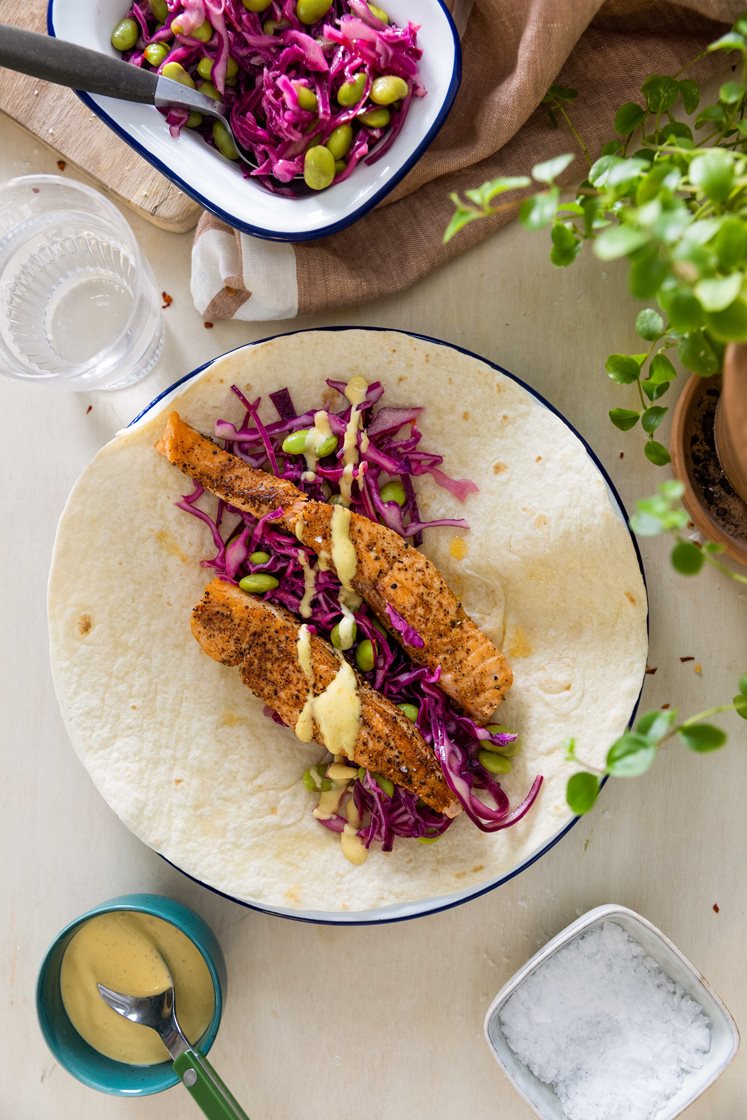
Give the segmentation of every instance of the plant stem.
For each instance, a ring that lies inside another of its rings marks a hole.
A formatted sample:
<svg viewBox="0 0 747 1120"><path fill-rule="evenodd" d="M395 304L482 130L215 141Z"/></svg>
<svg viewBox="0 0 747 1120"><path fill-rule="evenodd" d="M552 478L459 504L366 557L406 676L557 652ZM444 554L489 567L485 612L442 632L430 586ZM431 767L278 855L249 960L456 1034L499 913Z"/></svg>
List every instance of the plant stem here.
<svg viewBox="0 0 747 1120"><path fill-rule="evenodd" d="M560 104L556 108L557 112L561 115L569 130L579 146L586 160L589 167L591 167L593 162L590 153L586 144L572 122L564 108Z"/></svg>

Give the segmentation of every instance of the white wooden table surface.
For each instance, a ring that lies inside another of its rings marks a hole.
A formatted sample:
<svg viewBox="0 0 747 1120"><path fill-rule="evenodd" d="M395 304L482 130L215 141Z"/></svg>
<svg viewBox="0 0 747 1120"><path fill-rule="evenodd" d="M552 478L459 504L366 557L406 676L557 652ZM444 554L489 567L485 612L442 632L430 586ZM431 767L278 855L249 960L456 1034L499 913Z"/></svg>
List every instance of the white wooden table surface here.
<svg viewBox="0 0 747 1120"><path fill-rule="evenodd" d="M105 1097L78 1084L50 1057L37 1026L33 993L40 957L59 928L91 905L125 891L151 890L168 894L196 908L216 930L229 963L229 999L212 1058L253 1120L326 1120L331 1116L364 1116L372 1120L443 1120L454 1116L480 1120L529 1120L531 1112L504 1079L482 1036L483 1013L498 989L537 948L583 911L604 901L626 904L658 924L709 979L743 1028L747 1028L747 813L747 724L730 717L731 742L722 753L704 758L673 747L643 780L610 782L597 808L540 862L502 888L450 912L393 926L339 929L305 925L251 912L189 882L131 836L99 796L66 739L49 676L45 608L46 580L56 523L73 480L101 445L161 389L198 364L236 345L283 329L283 325L224 323L205 329L188 296L191 236L166 234L130 218L162 288L174 297L166 315L167 341L160 367L140 385L119 393L76 394L0 379L2 665L0 959L0 1117L16 1120L167 1120L199 1114L180 1089L139 1101ZM660 476L646 464L634 437L617 433L607 421L607 408L626 403L602 371L607 352L634 347L632 306L622 272L585 258L563 274L549 265L547 239L513 226L408 292L357 310L286 324L289 328L336 322L409 328L458 343L502 364L538 388L583 432L604 462L627 503L653 489ZM671 572L663 540L643 546L651 601L651 648L644 706L671 704L692 712L731 697L736 679L747 667L747 594L730 580L709 572L689 582ZM747 1115L747 1046L728 1071L688 1113L692 1120L740 1120ZM56 171L56 157L7 120L0 120L0 182L16 174ZM335 980L342 957L354 964L349 990Z"/></svg>

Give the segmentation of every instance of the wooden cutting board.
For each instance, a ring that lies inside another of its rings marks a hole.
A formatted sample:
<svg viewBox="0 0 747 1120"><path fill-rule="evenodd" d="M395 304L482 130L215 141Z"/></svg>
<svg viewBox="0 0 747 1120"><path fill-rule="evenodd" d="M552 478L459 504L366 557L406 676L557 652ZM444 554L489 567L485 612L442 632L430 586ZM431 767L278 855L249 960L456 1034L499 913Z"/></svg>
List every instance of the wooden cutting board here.
<svg viewBox="0 0 747 1120"><path fill-rule="evenodd" d="M185 232L194 227L202 209L119 138L84 105L73 91L0 68L0 109L60 154L61 158L87 173L116 198L159 227L175 232ZM46 34L46 0L1 0L0 21Z"/></svg>

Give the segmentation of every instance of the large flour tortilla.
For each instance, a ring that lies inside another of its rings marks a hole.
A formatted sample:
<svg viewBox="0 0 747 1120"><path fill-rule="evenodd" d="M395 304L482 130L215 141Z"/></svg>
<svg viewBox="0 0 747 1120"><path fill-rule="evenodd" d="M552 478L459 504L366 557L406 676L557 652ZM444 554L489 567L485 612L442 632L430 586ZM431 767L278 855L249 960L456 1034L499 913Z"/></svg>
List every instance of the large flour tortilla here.
<svg viewBox="0 0 747 1120"><path fill-rule="evenodd" d="M573 766L564 761L563 742L573 734L582 758L598 762L630 717L643 680L647 642L645 592L632 542L596 467L572 431L511 379L459 352L397 333L353 330L289 335L224 356L104 447L80 478L71 495L57 535L49 593L52 668L61 708L73 745L106 801L137 836L189 874L239 899L277 910L355 912L473 891L515 868L544 846L570 820L563 789ZM423 447L442 452L450 475L475 479L481 490L464 506L426 479L420 486L422 509L429 514L468 516L467 557L459 562L449 552L455 530L431 530L424 547L475 618L508 654L515 682L499 718L519 730L523 747L504 786L515 804L539 771L546 780L534 809L519 825L491 837L461 818L437 844L398 842L392 854L375 853L359 868L342 858L338 842L312 818L310 796L299 779L306 767L326 755L263 716L261 705L240 682L238 672L210 661L190 635L190 612L212 574L198 563L212 551L207 528L173 506L190 484L153 449L167 408L176 407L191 424L209 435L218 416L236 420L242 410L229 388L233 381L254 397L288 384L299 409L320 405L324 377L346 378L356 373L385 382L385 404L423 404Z"/></svg>

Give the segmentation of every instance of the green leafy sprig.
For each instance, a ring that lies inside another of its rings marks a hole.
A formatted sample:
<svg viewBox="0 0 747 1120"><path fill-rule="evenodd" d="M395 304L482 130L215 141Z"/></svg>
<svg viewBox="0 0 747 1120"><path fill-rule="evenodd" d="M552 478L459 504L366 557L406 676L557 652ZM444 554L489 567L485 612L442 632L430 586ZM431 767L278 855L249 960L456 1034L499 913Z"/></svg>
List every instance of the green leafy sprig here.
<svg viewBox="0 0 747 1120"><path fill-rule="evenodd" d="M616 427L625 432L639 425L645 434L644 453L658 467L670 462L669 451L655 436L669 409L659 403L678 374L671 355L686 369L706 378L721 370L726 342L747 340L747 37L747 16L703 52L737 52L742 62L740 78L722 83L717 100L700 108L701 90L688 76L651 75L641 86L642 101L623 104L614 117L615 137L605 144L594 162L570 115L577 91L554 84L543 100L554 126L562 122L571 132L589 166L587 176L570 200L564 201L556 181L575 157L568 153L536 165L528 176L498 178L452 199L456 208L443 238L447 242L469 223L515 205L515 200L494 202L500 196L539 183L544 187L521 201L518 220L530 231L550 227L552 263L561 268L571 265L587 240L600 261L627 259L629 287L635 297L656 304L638 312L635 330L646 345L637 353L611 353L605 367L609 378L634 394L630 406L611 409L608 416Z"/></svg>
<svg viewBox="0 0 747 1120"><path fill-rule="evenodd" d="M699 573L704 565L708 564L735 581L747 584L747 577L730 569L716 559L716 555L723 552L723 545L713 541L705 541L700 545L682 535L689 524L689 515L680 502L685 488L679 480L669 480L659 484L656 495L637 501L636 510L630 520L630 526L638 536L652 536L660 534L673 534L675 541L670 557L672 565L680 574L690 576Z"/></svg>
<svg viewBox="0 0 747 1120"><path fill-rule="evenodd" d="M660 748L677 736L687 748L697 753L707 753L722 747L727 739L726 733L720 728L706 721L716 714L733 711L747 721L747 673L739 681L738 690L731 703L712 707L677 724L677 711L673 709L649 711L641 717L634 730L627 731L611 745L607 753L604 769L595 768L577 758L575 741L571 739L566 746L566 758L579 762L586 768L575 773L568 780L566 791L567 804L575 814L582 815L594 807L604 776L627 778L636 777L646 772L652 765Z"/></svg>

